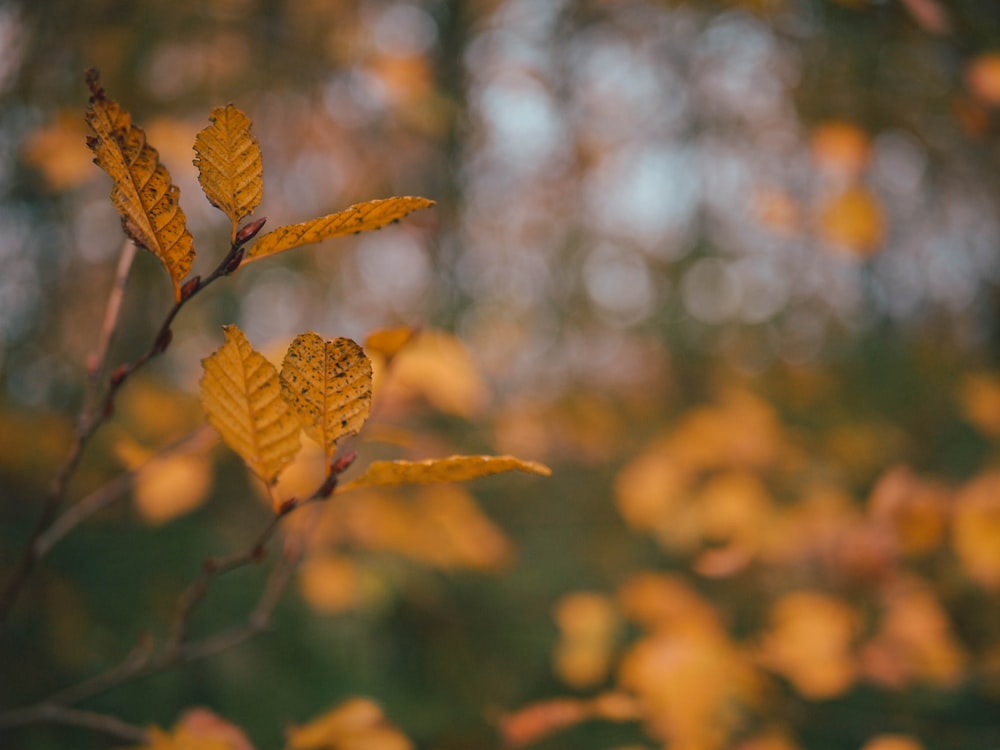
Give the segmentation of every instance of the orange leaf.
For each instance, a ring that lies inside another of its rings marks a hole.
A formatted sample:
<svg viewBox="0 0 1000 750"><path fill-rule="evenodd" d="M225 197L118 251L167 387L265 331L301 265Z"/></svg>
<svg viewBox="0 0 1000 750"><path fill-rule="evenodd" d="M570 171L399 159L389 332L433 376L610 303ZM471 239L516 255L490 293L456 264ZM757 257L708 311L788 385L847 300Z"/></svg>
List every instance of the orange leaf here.
<svg viewBox="0 0 1000 750"><path fill-rule="evenodd" d="M179 205L179 190L172 182L169 172L159 161L158 152L148 144L143 130L133 125L130 114L116 102L107 98L95 71L88 71L88 83L92 94L86 120L96 135L88 139L88 145L95 155L95 161L114 181L110 198L121 215L124 232L135 242L159 258L170 274L174 287L175 299L180 299L181 282L188 273L195 258L192 238L186 227L185 216Z"/></svg>
<svg viewBox="0 0 1000 750"><path fill-rule="evenodd" d="M301 223L283 226L261 236L248 250L245 262L256 260L304 245L320 242L327 239L378 229L400 219L413 212L434 205L434 201L419 197L406 196L368 201L353 205L342 211Z"/></svg>
<svg viewBox="0 0 1000 750"><path fill-rule="evenodd" d="M866 257L874 254L883 242L885 234L885 219L880 203L872 193L863 187L852 187L835 196L824 205L820 218L820 233L826 241L860 257Z"/></svg>
<svg viewBox="0 0 1000 750"><path fill-rule="evenodd" d="M241 456L253 472L267 484L273 484L281 470L292 461L300 446L299 438L300 426L290 407L282 398L278 373L272 364L252 348L242 332L235 325L223 326L227 342L212 355L202 361L204 373L201 383L201 399L209 420L230 447Z"/></svg>
<svg viewBox="0 0 1000 750"><path fill-rule="evenodd" d="M310 332L297 336L288 348L280 374L282 396L297 414L307 434L321 445L328 459L334 454L338 441L347 436L357 434L369 416L372 397L372 365L360 346L346 337L326 342L317 334Z"/></svg>
<svg viewBox="0 0 1000 750"><path fill-rule="evenodd" d="M370 464L362 475L342 486L343 491L362 487L457 482L514 470L548 476L552 473L548 467L537 462L522 460L512 456L453 456L445 458L416 461L377 461Z"/></svg>
<svg viewBox="0 0 1000 750"><path fill-rule="evenodd" d="M231 104L213 110L209 117L211 124L199 132L195 140L196 158L194 162L199 172L199 181L210 203L225 213L232 222L231 239L235 240L238 222L244 217L250 215L262 200L263 188L261 151L257 140L251 133L251 122L245 114Z"/></svg>
<svg viewBox="0 0 1000 750"><path fill-rule="evenodd" d="M377 704L367 698L354 698L346 701L303 726L290 728L287 733L288 740L284 750L376 750L410 750L413 744L394 726L388 721Z"/></svg>

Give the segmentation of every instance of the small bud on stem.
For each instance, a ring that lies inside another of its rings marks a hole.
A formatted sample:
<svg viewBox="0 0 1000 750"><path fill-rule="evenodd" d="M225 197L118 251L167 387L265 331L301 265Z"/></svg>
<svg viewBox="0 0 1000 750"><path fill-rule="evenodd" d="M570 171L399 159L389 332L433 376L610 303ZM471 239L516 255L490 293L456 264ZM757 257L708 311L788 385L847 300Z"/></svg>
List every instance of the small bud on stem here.
<svg viewBox="0 0 1000 750"><path fill-rule="evenodd" d="M234 245L241 246L255 237L263 227L267 221L267 217L262 217L240 228L235 237Z"/></svg>

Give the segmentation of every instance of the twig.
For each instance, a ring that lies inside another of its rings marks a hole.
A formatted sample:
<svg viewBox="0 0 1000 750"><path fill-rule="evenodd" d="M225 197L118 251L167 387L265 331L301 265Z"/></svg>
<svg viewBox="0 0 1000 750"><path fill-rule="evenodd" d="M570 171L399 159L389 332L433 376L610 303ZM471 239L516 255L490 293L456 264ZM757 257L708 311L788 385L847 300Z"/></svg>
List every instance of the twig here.
<svg viewBox="0 0 1000 750"><path fill-rule="evenodd" d="M153 661L155 645L151 637L145 633L140 636L136 645L121 663L110 669L93 677L59 691L50 696L45 703L67 706L75 705L88 698L101 694L146 672Z"/></svg>
<svg viewBox="0 0 1000 750"><path fill-rule="evenodd" d="M179 597L166 648L166 653L176 653L186 639L193 613L199 603L204 599L212 582L217 578L226 573L260 561L264 558L266 545L275 532L282 518L300 505L293 504L285 506L271 518L268 524L248 550L225 558L209 558L203 564L197 577Z"/></svg>
<svg viewBox="0 0 1000 750"><path fill-rule="evenodd" d="M50 552L52 547L77 526L91 516L109 506L129 489L137 475L152 462L173 454L202 446L211 435L210 428L203 425L188 435L163 448L137 467L120 475L110 482L92 492L65 510L36 541L36 555L40 559Z"/></svg>
<svg viewBox="0 0 1000 750"><path fill-rule="evenodd" d="M133 362L119 366L111 375L104 396L94 409L82 411L77 427L75 440L63 465L52 482L39 518L22 555L0 596L0 627L5 623L13 605L40 558L38 554L38 540L54 522L64 501L69 480L78 465L84 450L95 432L113 413L115 395L130 376L168 348L172 339L171 324L187 302L221 277L228 275L238 268L244 256L244 245L263 225L262 218L243 228L228 253L211 273L204 278L194 277L183 285L180 297L169 310L149 349Z"/></svg>
<svg viewBox="0 0 1000 750"><path fill-rule="evenodd" d="M109 293L99 339L95 349L87 359L87 391L85 395L81 415L88 419L97 399L102 377L106 369L108 352L117 330L121 306L128 277L137 249L133 241L126 239L123 243L111 292Z"/></svg>
<svg viewBox="0 0 1000 750"><path fill-rule="evenodd" d="M72 706L132 681L174 667L203 659L243 642L268 628L273 611L289 583L305 549L304 532L289 540L282 558L272 571L257 603L242 625L195 641L186 641L191 616L215 579L225 573L262 560L269 542L275 534L282 520L296 510L328 496L331 487L336 485L337 474L330 474L313 494L302 500L291 499L283 503L245 552L225 558L211 558L204 563L194 582L180 595L168 639L160 651L155 651L151 640L145 637L121 663L103 673L57 692L45 700L26 708L0 713L0 728L25 724L16 717L32 715L43 706Z"/></svg>
<svg viewBox="0 0 1000 750"><path fill-rule="evenodd" d="M180 650L180 654L185 662L197 660L211 656L240 644L269 628L273 612L290 582L293 574L302 558L304 545L286 545L285 553L272 570L257 604L249 614L244 624L223 632L186 645Z"/></svg>
<svg viewBox="0 0 1000 750"><path fill-rule="evenodd" d="M151 739L148 731L140 727L128 723L109 715L69 708L49 703L42 703L31 707L7 713L0 717L0 729L5 729L44 723L81 727L106 734L124 741L143 743L149 743Z"/></svg>

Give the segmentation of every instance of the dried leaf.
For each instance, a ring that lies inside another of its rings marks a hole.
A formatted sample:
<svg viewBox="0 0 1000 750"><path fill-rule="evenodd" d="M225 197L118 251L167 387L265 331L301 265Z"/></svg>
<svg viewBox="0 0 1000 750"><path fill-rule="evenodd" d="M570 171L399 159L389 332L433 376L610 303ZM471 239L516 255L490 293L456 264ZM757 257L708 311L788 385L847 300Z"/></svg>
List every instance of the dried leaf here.
<svg viewBox="0 0 1000 750"><path fill-rule="evenodd" d="M393 356L392 376L386 379L385 396L388 402L405 402L418 394L435 408L444 412L468 418L480 414L488 402L488 389L472 355L458 338L443 331L430 330L419 333Z"/></svg>
<svg viewBox="0 0 1000 750"><path fill-rule="evenodd" d="M878 199L873 193L864 187L856 186L834 196L823 205L819 220L819 230L823 239L829 243L859 257L868 257L874 254L880 249L886 234L886 222L884 212Z"/></svg>
<svg viewBox="0 0 1000 750"><path fill-rule="evenodd" d="M992 591L1000 591L1000 470L993 469L974 476L962 486L955 501L952 529L952 540L953 550L967 575Z"/></svg>
<svg viewBox="0 0 1000 750"><path fill-rule="evenodd" d="M387 719L379 706L370 699L353 697L301 727L293 727L288 730L285 750L372 750L376 748L383 750L410 750L413 744Z"/></svg>
<svg viewBox="0 0 1000 750"><path fill-rule="evenodd" d="M372 397L372 364L358 344L347 338L326 341L317 334L311 332L297 336L289 347L283 362L280 376L282 396L298 415L306 433L322 447L328 459L334 454L338 440L346 436L356 434L368 418Z"/></svg>
<svg viewBox="0 0 1000 750"><path fill-rule="evenodd" d="M589 700L570 698L556 698L533 703L500 717L498 729L509 747L519 747L535 743L559 731L567 729L589 719L598 718L610 721L631 721L640 717L642 708L634 698L622 692L604 692Z"/></svg>
<svg viewBox="0 0 1000 750"><path fill-rule="evenodd" d="M908 735L900 734L879 734L867 740L860 750L923 750L924 746L917 738Z"/></svg>
<svg viewBox="0 0 1000 750"><path fill-rule="evenodd" d="M253 746L242 729L226 719L203 707L194 707L185 710L175 726L175 733L184 732L187 737L206 743L220 743L228 750L253 750Z"/></svg>
<svg viewBox="0 0 1000 750"><path fill-rule="evenodd" d="M965 79L968 89L978 101L990 107L1000 106L1000 52L994 51L987 51L972 59L967 65L965 71Z"/></svg>
<svg viewBox="0 0 1000 750"><path fill-rule="evenodd" d="M372 332L365 338L364 349L368 352L376 352L388 360L392 358L408 343L412 340L416 332L414 328L407 326L395 327L397 328L381 329Z"/></svg>
<svg viewBox="0 0 1000 750"><path fill-rule="evenodd" d="M93 163L85 144L85 125L80 120L78 111L74 110L59 110L51 121L36 128L26 136L22 152L26 162L39 170L49 187L56 193L78 187L93 176Z"/></svg>
<svg viewBox="0 0 1000 750"><path fill-rule="evenodd" d="M241 331L235 326L224 326L226 343L202 362L205 373L201 381L201 399L209 421L233 450L240 455L255 474L269 484L273 483L283 468L292 460L300 448L299 434L300 426L290 407L282 398L278 373L272 364L252 348Z"/></svg>
<svg viewBox="0 0 1000 750"><path fill-rule="evenodd" d="M134 241L158 257L167 269L173 282L176 299L180 299L181 282L189 271L195 257L192 238L186 227L185 216L179 205L179 190L172 182L169 172L159 161L158 152L148 144L143 130L133 125L130 114L116 102L107 98L94 70L87 74L92 94L86 120L96 135L88 139L88 145L95 155L95 163L111 176L114 182L110 198L121 215L124 232Z"/></svg>
<svg viewBox="0 0 1000 750"><path fill-rule="evenodd" d="M207 497L212 483L212 463L207 450L215 438L207 428L200 438L177 450L169 450L156 454L127 439L116 445L115 450L129 468L135 471L132 493L136 509L144 521L152 525L163 524L200 506Z"/></svg>
<svg viewBox="0 0 1000 750"><path fill-rule="evenodd" d="M214 109L209 118L212 123L197 134L194 146L197 156L194 162L199 171L199 181L209 201L227 215L232 223L232 237L234 241L239 221L252 213L262 200L263 189L262 157L258 141L251 133L251 120L232 104Z"/></svg>
<svg viewBox="0 0 1000 750"><path fill-rule="evenodd" d="M547 476L551 475L551 470L541 463L522 460L512 456L453 456L445 458L416 461L373 461L361 476L342 486L342 490L373 486L391 486L403 484L427 484L465 481L479 477L515 470Z"/></svg>
<svg viewBox="0 0 1000 750"><path fill-rule="evenodd" d="M434 205L434 201L419 197L405 196L369 201L353 205L342 211L302 223L280 227L260 237L248 250L245 262L256 260L307 244L317 243L327 239L377 229L402 218L412 212Z"/></svg>
<svg viewBox="0 0 1000 750"><path fill-rule="evenodd" d="M522 747L539 741L559 731L568 729L592 717L588 702L571 698L557 698L530 704L500 718L499 729L507 745L511 747Z"/></svg>
<svg viewBox="0 0 1000 750"><path fill-rule="evenodd" d="M811 137L811 148L813 159L822 170L829 173L855 177L863 172L870 159L871 146L869 137L865 131L855 124L847 121L834 120L822 123L813 130Z"/></svg>
<svg viewBox="0 0 1000 750"><path fill-rule="evenodd" d="M443 570L462 569L497 571L513 560L513 544L481 510L473 497L461 486L451 485L442 487L424 487L405 496L384 492L369 492L351 499L326 515L327 521L335 514L338 527L337 538L347 541L355 548L391 552Z"/></svg>
<svg viewBox="0 0 1000 750"><path fill-rule="evenodd" d="M327 614L338 614L357 608L363 602L362 570L354 559L345 555L325 554L307 559L299 568L299 585L303 597L314 609Z"/></svg>
<svg viewBox="0 0 1000 750"><path fill-rule="evenodd" d="M842 694L852 686L858 677L858 667L853 650L853 642L858 633L859 619L854 609L845 601L824 593L802 590L786 594L772 605L770 613L771 626L761 642L760 660L764 665L781 674L806 698L815 700L832 698Z"/></svg>
<svg viewBox="0 0 1000 750"><path fill-rule="evenodd" d="M618 614L610 597L601 593L585 591L566 595L557 602L554 616L561 633L553 654L553 669L563 682L576 689L590 688L604 682L611 668L614 646L619 623Z"/></svg>
<svg viewBox="0 0 1000 750"><path fill-rule="evenodd" d="M168 733L156 727L151 727L149 737L149 742L138 746L134 746L127 750L237 750L238 746L222 738L209 736L199 736L182 727L178 727L172 732Z"/></svg>

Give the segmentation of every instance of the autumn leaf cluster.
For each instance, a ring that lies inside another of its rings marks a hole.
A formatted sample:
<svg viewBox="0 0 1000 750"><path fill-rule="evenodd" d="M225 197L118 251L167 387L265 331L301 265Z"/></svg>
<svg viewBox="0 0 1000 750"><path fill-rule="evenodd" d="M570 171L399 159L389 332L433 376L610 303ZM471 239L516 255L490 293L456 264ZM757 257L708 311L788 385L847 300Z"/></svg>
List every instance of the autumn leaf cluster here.
<svg viewBox="0 0 1000 750"><path fill-rule="evenodd" d="M1000 585L1000 475L991 461L962 482L918 471L897 460L892 426L864 420L806 431L787 422L773 401L741 385L718 387L712 401L684 410L623 465L614 480L613 501L632 534L654 541L664 564L624 572L613 590L587 589L565 593L553 606L552 617L559 634L551 653L552 667L568 693L530 703L504 716L500 729L512 746L527 746L592 720L636 723L661 747L791 749L809 746L797 736L797 721L781 707L788 696L821 715L826 705L861 695L883 695L889 702L919 693L942 702L970 691L995 699L1000 635L993 624ZM1000 378L986 371L960 377L953 398L963 419L994 447L1000 434ZM899 723L880 717L864 748L933 746L924 726L896 735ZM970 607L982 623L973 633L969 627Z"/></svg>

